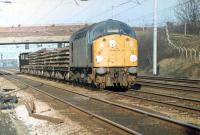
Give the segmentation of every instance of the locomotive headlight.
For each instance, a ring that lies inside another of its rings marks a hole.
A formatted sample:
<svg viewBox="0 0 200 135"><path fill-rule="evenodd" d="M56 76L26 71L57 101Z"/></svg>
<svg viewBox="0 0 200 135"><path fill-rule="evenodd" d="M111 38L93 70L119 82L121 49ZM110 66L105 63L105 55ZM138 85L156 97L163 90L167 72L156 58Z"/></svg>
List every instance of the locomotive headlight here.
<svg viewBox="0 0 200 135"><path fill-rule="evenodd" d="M103 60L103 56L99 55L96 56L96 61L97 63L101 63Z"/></svg>
<svg viewBox="0 0 200 135"><path fill-rule="evenodd" d="M131 48L133 46L133 42L131 42L130 44Z"/></svg>
<svg viewBox="0 0 200 135"><path fill-rule="evenodd" d="M101 43L100 46L102 49L104 47L104 43Z"/></svg>
<svg viewBox="0 0 200 135"><path fill-rule="evenodd" d="M130 58L131 63L132 62L136 62L137 60L137 56L135 55L131 55Z"/></svg>
<svg viewBox="0 0 200 135"><path fill-rule="evenodd" d="M114 40L110 40L109 43L110 47L112 47L112 48L116 46L117 44L118 43Z"/></svg>

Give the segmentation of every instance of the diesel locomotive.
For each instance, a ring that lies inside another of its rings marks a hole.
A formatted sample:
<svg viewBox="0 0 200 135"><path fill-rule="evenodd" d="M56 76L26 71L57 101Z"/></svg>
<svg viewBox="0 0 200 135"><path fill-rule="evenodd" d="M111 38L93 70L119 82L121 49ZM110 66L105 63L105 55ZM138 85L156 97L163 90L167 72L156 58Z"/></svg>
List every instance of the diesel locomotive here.
<svg viewBox="0 0 200 135"><path fill-rule="evenodd" d="M29 73L54 78L61 78L67 81L78 83L85 83L94 85L98 87L103 88L110 86L120 87L127 88L134 84L136 79L137 74L138 58L138 45L135 32L131 27L124 23L116 20L107 20L86 27L81 29L73 34L70 39L70 44L66 48L51 50L45 50L27 54L25 53L20 54L20 63L24 63L20 67L20 71L25 73ZM24 58L29 57L29 62L22 62ZM24 55L29 55L27 56L22 56Z"/></svg>

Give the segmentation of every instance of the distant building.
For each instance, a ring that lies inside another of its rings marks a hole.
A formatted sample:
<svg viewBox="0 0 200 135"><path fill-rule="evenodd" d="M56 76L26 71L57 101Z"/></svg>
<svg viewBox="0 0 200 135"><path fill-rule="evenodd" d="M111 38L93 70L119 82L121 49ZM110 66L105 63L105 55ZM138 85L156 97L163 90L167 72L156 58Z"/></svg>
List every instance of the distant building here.
<svg viewBox="0 0 200 135"><path fill-rule="evenodd" d="M16 59L0 59L0 67L18 67L18 60Z"/></svg>

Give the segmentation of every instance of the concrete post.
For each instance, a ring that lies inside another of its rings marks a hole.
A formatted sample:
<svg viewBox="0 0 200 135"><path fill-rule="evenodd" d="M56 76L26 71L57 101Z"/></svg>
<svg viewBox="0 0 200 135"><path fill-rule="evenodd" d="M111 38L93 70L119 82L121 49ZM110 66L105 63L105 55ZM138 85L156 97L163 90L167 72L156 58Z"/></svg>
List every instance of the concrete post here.
<svg viewBox="0 0 200 135"><path fill-rule="evenodd" d="M184 26L184 36L188 35L187 34L187 23L185 23Z"/></svg>
<svg viewBox="0 0 200 135"><path fill-rule="evenodd" d="M183 48L185 51L186 55L186 59L188 59L188 53L186 48L184 46Z"/></svg>
<svg viewBox="0 0 200 135"><path fill-rule="evenodd" d="M197 53L195 49L193 47L192 49L194 53L194 62L196 62L197 58Z"/></svg>
<svg viewBox="0 0 200 135"><path fill-rule="evenodd" d="M157 75L157 3L158 5L157 0L154 0L154 29L153 44L153 75Z"/></svg>
<svg viewBox="0 0 200 135"><path fill-rule="evenodd" d="M189 48L188 49L190 52L190 59L192 60L193 59L192 54L193 56L193 50Z"/></svg>
<svg viewBox="0 0 200 135"><path fill-rule="evenodd" d="M200 60L200 50L199 52L199 62Z"/></svg>

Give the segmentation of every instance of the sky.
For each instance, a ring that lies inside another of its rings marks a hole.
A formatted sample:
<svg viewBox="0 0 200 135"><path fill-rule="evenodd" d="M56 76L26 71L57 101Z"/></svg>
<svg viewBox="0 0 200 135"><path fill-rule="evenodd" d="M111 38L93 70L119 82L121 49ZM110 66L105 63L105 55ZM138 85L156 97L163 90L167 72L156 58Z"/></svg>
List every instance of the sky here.
<svg viewBox="0 0 200 135"><path fill-rule="evenodd" d="M9 0L13 2L10 4L0 2L0 26L17 26L18 24L25 25L40 25L57 24L80 23L91 23L96 22L107 19L115 19L123 21L128 23L131 25L135 25L148 24L152 23L153 13L152 15L153 9L153 0L90 0L86 1L74 0ZM177 0L158 0L158 10L160 15L159 18L161 20L165 17L169 18L173 18L174 14L169 11L172 11L167 8L177 4Z"/></svg>
<svg viewBox="0 0 200 135"><path fill-rule="evenodd" d="M23 26L40 25L62 24L83 23L92 23L97 22L108 19L114 19L122 21L132 26L144 26L152 25L153 21L153 0L92 0L84 1L76 0L77 2L76 4L75 0L9 0L13 2L11 4L1 3L5 0L0 0L0 27L5 27L16 26L19 24ZM177 3L177 0L158 0L158 22L161 23L171 20L174 20L174 7ZM8 59L13 58L17 59L20 52L24 52L35 51L42 48L35 46L31 46L29 50L25 50L23 44L17 48L16 46L0 46L0 54L3 54L3 57ZM50 45L50 47L54 45Z"/></svg>

